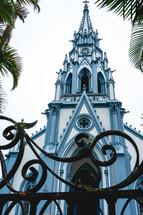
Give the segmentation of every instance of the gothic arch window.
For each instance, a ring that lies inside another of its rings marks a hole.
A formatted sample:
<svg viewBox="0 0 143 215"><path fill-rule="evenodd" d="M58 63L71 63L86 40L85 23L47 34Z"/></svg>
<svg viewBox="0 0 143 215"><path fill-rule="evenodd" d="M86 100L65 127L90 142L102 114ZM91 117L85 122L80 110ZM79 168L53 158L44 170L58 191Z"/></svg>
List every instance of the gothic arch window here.
<svg viewBox="0 0 143 215"><path fill-rule="evenodd" d="M97 178L97 174L94 168L87 163L86 162L82 165L81 165L75 173L72 179L72 182L79 185L84 185L94 187L98 187ZM90 200L84 199L86 200L82 199L83 200L75 203L73 204L75 205L69 204L68 210L68 214L79 215L83 214L81 215L93 214L93 210L94 212L94 214L99 215L99 201L94 199L88 199ZM79 190L72 190L74 193L74 191L76 192Z"/></svg>
<svg viewBox="0 0 143 215"><path fill-rule="evenodd" d="M98 93L105 93L105 81L103 76L100 71L98 74Z"/></svg>
<svg viewBox="0 0 143 215"><path fill-rule="evenodd" d="M83 184L88 186L97 187L98 187L97 180L97 174L95 170L87 163L84 163L76 172L73 177L72 182L74 182L76 184L81 184L79 185Z"/></svg>
<svg viewBox="0 0 143 215"><path fill-rule="evenodd" d="M136 185L136 189L143 190L143 176L141 176L138 180ZM142 215L143 215L143 198L140 198L138 199L139 203L139 208L138 206L139 214Z"/></svg>
<svg viewBox="0 0 143 215"><path fill-rule="evenodd" d="M71 94L72 92L72 74L70 73L67 79L66 86L66 94Z"/></svg>
<svg viewBox="0 0 143 215"><path fill-rule="evenodd" d="M88 91L89 93L90 85L90 73L87 69L83 69L85 70L82 70L79 76L80 78L80 82L79 84L80 88L81 93L85 87L87 93Z"/></svg>
<svg viewBox="0 0 143 215"><path fill-rule="evenodd" d="M82 77L81 78L81 90L82 92L84 87L85 87L87 92L89 91L89 82L88 77L86 73L87 72L84 72Z"/></svg>
<svg viewBox="0 0 143 215"><path fill-rule="evenodd" d="M84 43L87 43L87 36L85 34L84 39Z"/></svg>

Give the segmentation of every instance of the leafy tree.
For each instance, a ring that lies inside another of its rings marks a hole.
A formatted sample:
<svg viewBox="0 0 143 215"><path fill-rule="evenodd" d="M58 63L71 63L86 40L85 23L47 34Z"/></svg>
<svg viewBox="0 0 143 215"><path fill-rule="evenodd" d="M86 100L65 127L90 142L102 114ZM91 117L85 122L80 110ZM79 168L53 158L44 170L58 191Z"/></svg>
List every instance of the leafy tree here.
<svg viewBox="0 0 143 215"><path fill-rule="evenodd" d="M13 83L12 90L18 85L18 81L22 70L22 64L21 59L14 48L10 47L9 43L11 38L13 28L15 27L15 23L18 17L19 18L24 22L24 21L28 14L27 8L25 6L27 5L34 6L34 9L37 9L39 13L40 9L37 0L16 0L15 2L12 0L0 0L0 112L2 113L4 109L5 97L5 95L3 91L2 84L1 79L2 81L2 76L4 76L10 73L12 75L13 79Z"/></svg>
<svg viewBox="0 0 143 215"><path fill-rule="evenodd" d="M129 54L130 60L132 64L133 64L135 68L140 69L143 73L143 4L142 0L96 0L95 4L96 4L101 8L106 7L110 10L108 11L112 11L121 16L125 19L128 20L130 20L132 24L132 30L130 43Z"/></svg>

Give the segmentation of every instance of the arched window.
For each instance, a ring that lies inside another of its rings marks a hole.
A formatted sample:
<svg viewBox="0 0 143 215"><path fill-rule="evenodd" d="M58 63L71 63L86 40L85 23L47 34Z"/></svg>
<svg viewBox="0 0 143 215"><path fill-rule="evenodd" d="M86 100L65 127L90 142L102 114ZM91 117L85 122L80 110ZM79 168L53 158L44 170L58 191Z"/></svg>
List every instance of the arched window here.
<svg viewBox="0 0 143 215"><path fill-rule="evenodd" d="M79 168L75 174L73 178L75 184L85 185L93 187L97 187L98 186L97 183L95 170L87 164L83 164L82 167Z"/></svg>
<svg viewBox="0 0 143 215"><path fill-rule="evenodd" d="M83 91L83 88L86 88L87 93L89 90L89 80L87 75L86 72L84 72L82 77L81 80L81 91Z"/></svg>
<svg viewBox="0 0 143 215"><path fill-rule="evenodd" d="M103 75L100 73L102 72L98 73L98 93L105 93L105 81Z"/></svg>
<svg viewBox="0 0 143 215"><path fill-rule="evenodd" d="M81 70L78 76L79 77L78 82L78 86L79 92L83 92L83 88L84 89L86 90L86 92L90 92L91 88L91 75L90 71L86 68L85 68Z"/></svg>
<svg viewBox="0 0 143 215"><path fill-rule="evenodd" d="M98 77L98 93L101 93L101 83Z"/></svg>
<svg viewBox="0 0 143 215"><path fill-rule="evenodd" d="M66 94L71 94L72 92L72 74L70 73L67 79L66 86Z"/></svg>
<svg viewBox="0 0 143 215"><path fill-rule="evenodd" d="M87 36L85 34L84 39L84 43L87 43Z"/></svg>
<svg viewBox="0 0 143 215"><path fill-rule="evenodd" d="M90 186L95 188L98 187L97 176L97 174L93 167L88 164L89 163L84 163L76 172L73 177L72 180L73 183L80 185ZM91 199L83 198L81 202L81 200L76 202L76 204L74 201L74 204L69 204L68 210L68 214L79 215L83 214L81 215L93 214L93 211L95 215L98 215L99 213L99 201L95 199ZM76 192L79 190L72 190Z"/></svg>
<svg viewBox="0 0 143 215"><path fill-rule="evenodd" d="M85 67L79 74L79 91L82 92L84 88L88 93L90 90L90 85L91 79L90 81L91 77L90 73Z"/></svg>

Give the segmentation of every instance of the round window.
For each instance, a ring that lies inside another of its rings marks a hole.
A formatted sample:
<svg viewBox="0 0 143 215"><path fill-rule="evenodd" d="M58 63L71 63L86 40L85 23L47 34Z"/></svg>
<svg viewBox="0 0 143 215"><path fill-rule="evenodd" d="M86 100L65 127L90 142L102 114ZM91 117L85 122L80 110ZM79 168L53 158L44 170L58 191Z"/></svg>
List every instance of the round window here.
<svg viewBox="0 0 143 215"><path fill-rule="evenodd" d="M82 129L86 129L90 127L91 126L91 122L90 118L89 118L85 116L83 118L83 116L79 118L77 122L78 127Z"/></svg>

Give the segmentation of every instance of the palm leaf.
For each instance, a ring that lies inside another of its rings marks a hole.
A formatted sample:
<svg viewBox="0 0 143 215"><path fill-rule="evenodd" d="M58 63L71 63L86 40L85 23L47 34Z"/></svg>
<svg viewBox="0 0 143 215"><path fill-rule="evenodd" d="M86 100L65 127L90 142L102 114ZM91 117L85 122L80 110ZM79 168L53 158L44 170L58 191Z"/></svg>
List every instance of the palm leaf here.
<svg viewBox="0 0 143 215"><path fill-rule="evenodd" d="M136 23L132 28L132 31L130 44L129 55L131 63L133 64L135 68L140 69L143 73L143 23L139 24Z"/></svg>
<svg viewBox="0 0 143 215"><path fill-rule="evenodd" d="M1 76L0 78L0 113L3 113L4 109L5 111L6 105L6 94L4 92L1 82Z"/></svg>
<svg viewBox="0 0 143 215"><path fill-rule="evenodd" d="M29 13L26 7L25 6L21 6L19 3L15 3L14 7L15 9L15 17L19 17L24 23L24 21L28 14Z"/></svg>
<svg viewBox="0 0 143 215"><path fill-rule="evenodd" d="M17 0L17 3L20 5L27 5L27 4L31 6L31 5L34 6L34 10L35 9L39 10L37 11L40 12L40 8L38 4L38 0Z"/></svg>
<svg viewBox="0 0 143 215"><path fill-rule="evenodd" d="M96 0L95 4L97 4L100 8L107 7L109 11L110 10L113 11L117 14L121 16L125 19L131 20L133 24L136 22L142 22L143 20L143 6L142 1L138 0Z"/></svg>
<svg viewBox="0 0 143 215"><path fill-rule="evenodd" d="M0 72L2 76L8 75L8 73L12 73L11 74L13 78L13 85L12 90L17 86L21 71L22 71L22 66L21 59L16 52L16 50L12 48L8 45L4 45L2 46L1 44L0 49Z"/></svg>
<svg viewBox="0 0 143 215"><path fill-rule="evenodd" d="M0 23L9 23L12 27L13 25L13 20L14 10L12 2L9 0L0 0Z"/></svg>
<svg viewBox="0 0 143 215"><path fill-rule="evenodd" d="M0 9L0 22L4 23L7 22L12 26L13 26L13 20L11 16L5 11L1 8Z"/></svg>

